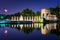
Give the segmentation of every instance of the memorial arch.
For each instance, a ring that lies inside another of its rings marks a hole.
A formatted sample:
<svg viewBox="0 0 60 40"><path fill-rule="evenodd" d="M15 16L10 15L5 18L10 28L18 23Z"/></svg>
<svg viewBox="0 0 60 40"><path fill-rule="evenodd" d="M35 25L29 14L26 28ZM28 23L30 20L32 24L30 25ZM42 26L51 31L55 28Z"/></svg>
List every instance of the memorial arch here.
<svg viewBox="0 0 60 40"><path fill-rule="evenodd" d="M41 18L47 18L47 16L50 16L50 10L48 9L42 9L41 12Z"/></svg>

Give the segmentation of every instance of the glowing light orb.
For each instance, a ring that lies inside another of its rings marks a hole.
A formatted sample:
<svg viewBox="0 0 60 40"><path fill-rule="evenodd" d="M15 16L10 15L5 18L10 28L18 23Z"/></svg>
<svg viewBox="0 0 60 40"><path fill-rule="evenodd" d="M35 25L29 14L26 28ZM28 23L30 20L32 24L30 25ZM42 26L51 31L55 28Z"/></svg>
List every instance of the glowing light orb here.
<svg viewBox="0 0 60 40"><path fill-rule="evenodd" d="M5 9L4 8L4 12L7 12L9 10Z"/></svg>
<svg viewBox="0 0 60 40"><path fill-rule="evenodd" d="M5 30L4 33L7 34L8 30Z"/></svg>

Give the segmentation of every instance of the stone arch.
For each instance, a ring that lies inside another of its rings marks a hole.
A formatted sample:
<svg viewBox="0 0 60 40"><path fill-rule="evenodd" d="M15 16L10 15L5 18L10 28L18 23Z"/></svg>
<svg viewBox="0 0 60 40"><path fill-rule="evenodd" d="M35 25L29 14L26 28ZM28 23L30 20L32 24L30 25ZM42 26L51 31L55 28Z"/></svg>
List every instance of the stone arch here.
<svg viewBox="0 0 60 40"><path fill-rule="evenodd" d="M41 18L45 18L50 15L50 10L46 9L42 9L41 12Z"/></svg>

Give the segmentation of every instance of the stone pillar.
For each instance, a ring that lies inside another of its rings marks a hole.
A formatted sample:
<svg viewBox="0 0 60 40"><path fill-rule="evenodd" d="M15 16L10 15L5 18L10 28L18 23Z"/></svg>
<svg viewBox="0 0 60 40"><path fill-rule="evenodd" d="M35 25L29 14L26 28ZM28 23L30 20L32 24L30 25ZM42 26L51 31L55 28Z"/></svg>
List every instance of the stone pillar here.
<svg viewBox="0 0 60 40"><path fill-rule="evenodd" d="M23 21L23 16L21 14L20 19L20 21Z"/></svg>

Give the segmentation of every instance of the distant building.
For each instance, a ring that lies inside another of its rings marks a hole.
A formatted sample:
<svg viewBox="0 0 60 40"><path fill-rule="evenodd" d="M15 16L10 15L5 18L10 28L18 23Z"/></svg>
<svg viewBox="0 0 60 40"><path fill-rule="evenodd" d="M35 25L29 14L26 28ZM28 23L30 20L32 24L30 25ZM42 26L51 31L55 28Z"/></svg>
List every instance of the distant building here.
<svg viewBox="0 0 60 40"><path fill-rule="evenodd" d="M42 9L41 12L41 18L46 18L49 14L50 16L50 10L48 9Z"/></svg>
<svg viewBox="0 0 60 40"><path fill-rule="evenodd" d="M21 16L14 16L16 15L11 16L11 21L28 21L39 22L43 22L43 18L45 18L47 20L57 20L57 19L56 15L51 15L50 10L48 9L42 9L41 12L41 16L25 16L19 15Z"/></svg>
<svg viewBox="0 0 60 40"><path fill-rule="evenodd" d="M55 20L53 21L57 20L57 19L56 15L50 15L45 19L48 20Z"/></svg>
<svg viewBox="0 0 60 40"><path fill-rule="evenodd" d="M45 18L47 20L57 20L57 19L56 15L51 15L50 10L48 9L42 9L41 12L41 18Z"/></svg>
<svg viewBox="0 0 60 40"><path fill-rule="evenodd" d="M20 16L11 16L11 21L23 21L23 16L22 15Z"/></svg>
<svg viewBox="0 0 60 40"><path fill-rule="evenodd" d="M19 15L21 16L11 16L11 21L40 21L40 18L42 17L38 16L25 16Z"/></svg>

